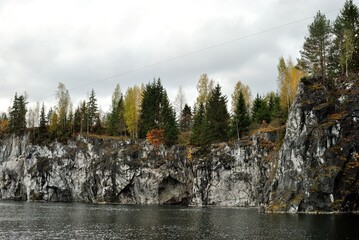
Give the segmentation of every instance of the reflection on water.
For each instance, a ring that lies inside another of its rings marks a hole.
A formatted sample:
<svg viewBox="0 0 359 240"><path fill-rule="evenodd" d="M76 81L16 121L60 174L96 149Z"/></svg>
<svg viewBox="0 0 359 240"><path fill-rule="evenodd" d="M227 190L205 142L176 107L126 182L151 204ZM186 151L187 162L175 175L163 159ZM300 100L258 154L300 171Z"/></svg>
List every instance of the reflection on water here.
<svg viewBox="0 0 359 240"><path fill-rule="evenodd" d="M255 209L221 208L208 208L161 206L115 205L100 205L69 203L0 202L0 239L202 239L331 239L359 239L359 215L315 215L293 214L261 214Z"/></svg>

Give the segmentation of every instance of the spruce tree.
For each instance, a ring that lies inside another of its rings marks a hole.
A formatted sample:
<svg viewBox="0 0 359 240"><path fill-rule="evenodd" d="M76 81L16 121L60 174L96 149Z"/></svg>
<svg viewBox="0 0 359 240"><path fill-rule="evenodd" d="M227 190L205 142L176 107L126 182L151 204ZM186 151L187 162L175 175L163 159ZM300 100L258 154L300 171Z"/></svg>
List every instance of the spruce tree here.
<svg viewBox="0 0 359 240"><path fill-rule="evenodd" d="M198 108L195 112L194 117L192 132L190 142L194 145L203 145L204 143L204 137L205 139L204 133L205 113L205 108L203 102L200 102Z"/></svg>
<svg viewBox="0 0 359 240"><path fill-rule="evenodd" d="M82 101L80 104L80 113L81 119L80 130L80 134L83 134L83 131L87 131L86 130L88 119L88 110L87 106L88 107L85 101Z"/></svg>
<svg viewBox="0 0 359 240"><path fill-rule="evenodd" d="M139 129L139 138L145 138L148 131L158 128L158 125L160 121L160 108L162 99L163 89L160 79L156 81L155 79L152 83L148 83L145 87L143 94L143 98L141 104L140 120Z"/></svg>
<svg viewBox="0 0 359 240"><path fill-rule="evenodd" d="M262 124L264 122L269 123L270 121L270 115L268 107L266 100L257 94L257 95L253 102L252 113L252 121L258 124Z"/></svg>
<svg viewBox="0 0 359 240"><path fill-rule="evenodd" d="M270 121L272 121L275 119L277 119L281 118L280 100L280 96L277 93L271 92L267 95L268 108Z"/></svg>
<svg viewBox="0 0 359 240"><path fill-rule="evenodd" d="M26 129L26 115L27 111L26 106L27 103L24 96L22 95L18 97L16 92L15 94L14 101L13 100L13 105L10 112L10 131L13 133L19 134L20 135L24 133Z"/></svg>
<svg viewBox="0 0 359 240"><path fill-rule="evenodd" d="M227 108L227 100L226 96L222 95L221 88L219 84L218 83L214 89L211 92L209 99L207 100L206 107L204 127L204 131L205 137L204 135L205 144L207 144L219 141L224 141L228 140L228 136L229 122L230 117Z"/></svg>
<svg viewBox="0 0 359 240"><path fill-rule="evenodd" d="M46 139L48 134L47 122L45 114L45 107L43 103L40 114L39 131L39 137L40 141L42 139Z"/></svg>
<svg viewBox="0 0 359 240"><path fill-rule="evenodd" d="M234 128L232 131L236 134L238 138L242 137L243 135L244 134L248 132L248 128L250 124L250 119L249 112L247 108L243 93L244 92L240 91L239 95L234 111L233 119L233 123L232 124Z"/></svg>
<svg viewBox="0 0 359 240"><path fill-rule="evenodd" d="M92 132L93 131L93 127L95 123L96 119L96 115L98 114L98 110L97 101L95 94L94 89L92 89L91 94L90 93L88 104L87 102L88 108L88 113L87 130L88 132Z"/></svg>
<svg viewBox="0 0 359 240"><path fill-rule="evenodd" d="M189 131L191 129L192 125L192 114L191 109L186 103L182 111L180 122L180 127L181 131Z"/></svg>
<svg viewBox="0 0 359 240"><path fill-rule="evenodd" d="M170 105L167 94L162 85L160 79L156 80L151 83L147 84L144 90L142 102L141 107L139 130L140 138L145 138L148 132L154 129L164 129L164 140L166 144L173 144L177 141L178 133L178 129L175 112L172 106Z"/></svg>
<svg viewBox="0 0 359 240"><path fill-rule="evenodd" d="M118 100L113 102L112 110L109 116L108 125L108 134L112 136L126 135L126 127L124 115L124 106L123 95L121 94Z"/></svg>
<svg viewBox="0 0 359 240"><path fill-rule="evenodd" d="M161 120L159 123L159 127L160 129L164 129L164 140L167 145L172 145L176 143L178 138L178 128L176 120L176 116L175 111L171 105L170 105L168 97L166 91L164 91L163 94L161 104L161 111L160 109Z"/></svg>

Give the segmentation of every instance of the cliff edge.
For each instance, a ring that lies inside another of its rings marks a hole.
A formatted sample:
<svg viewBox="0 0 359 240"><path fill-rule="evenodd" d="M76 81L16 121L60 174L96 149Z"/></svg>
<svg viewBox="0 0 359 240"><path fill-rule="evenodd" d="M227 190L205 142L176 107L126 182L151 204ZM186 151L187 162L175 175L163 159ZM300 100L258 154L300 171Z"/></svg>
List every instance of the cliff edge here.
<svg viewBox="0 0 359 240"><path fill-rule="evenodd" d="M286 134L281 148L278 155L274 180L269 190L269 203L266 210L270 212L310 212L333 211L359 211L359 101L359 79L337 81L335 89L323 85L324 79L311 78L302 80L298 88L297 96L291 108L286 127Z"/></svg>

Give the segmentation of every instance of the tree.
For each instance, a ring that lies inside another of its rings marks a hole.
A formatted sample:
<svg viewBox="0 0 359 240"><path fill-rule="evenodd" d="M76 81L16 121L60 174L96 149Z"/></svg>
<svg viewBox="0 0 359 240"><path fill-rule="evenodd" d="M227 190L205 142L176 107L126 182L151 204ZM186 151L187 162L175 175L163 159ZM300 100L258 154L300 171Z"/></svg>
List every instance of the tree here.
<svg viewBox="0 0 359 240"><path fill-rule="evenodd" d="M148 131L154 129L158 129L160 120L160 113L162 96L164 89L159 78L157 81L155 80L151 83L147 84L143 92L143 97L141 105L140 120L140 128L139 130L140 138L145 138Z"/></svg>
<svg viewBox="0 0 359 240"><path fill-rule="evenodd" d="M327 72L327 59L329 54L330 40L330 36L331 30L330 21L326 19L326 16L319 11L315 17L313 22L308 26L309 36L305 37L305 41L303 45L303 49L300 51L301 55L301 60L303 63L307 72L313 75L320 75L326 78Z"/></svg>
<svg viewBox="0 0 359 240"><path fill-rule="evenodd" d="M340 52L339 62L342 68L342 72L345 72L346 77L350 76L349 75L349 63L351 60L352 59L355 48L354 47L354 38L353 34L350 29L345 29L343 33L343 40Z"/></svg>
<svg viewBox="0 0 359 240"><path fill-rule="evenodd" d="M122 135L120 136L126 135L126 124L124 114L125 113L123 95L121 94L118 100L116 94L118 93L117 88L116 88L113 95L113 103L111 112L109 116L108 125L108 134L113 136L117 136Z"/></svg>
<svg viewBox="0 0 359 240"><path fill-rule="evenodd" d="M154 129L164 129L164 139L165 143L169 144L173 144L177 141L178 131L176 120L175 112L169 102L167 94L162 85L160 79L156 80L151 83L147 84L143 92L143 97L141 105L140 122L140 127L139 132L141 138L145 138L148 132Z"/></svg>
<svg viewBox="0 0 359 240"><path fill-rule="evenodd" d="M180 124L180 130L183 131L189 131L192 127L192 118L193 118L191 109L186 103L181 113Z"/></svg>
<svg viewBox="0 0 359 240"><path fill-rule="evenodd" d="M176 143L178 139L178 129L175 110L173 108L170 104L166 91L164 91L162 95L160 114L161 121L159 123L159 127L164 130L164 140L167 145L172 145Z"/></svg>
<svg viewBox="0 0 359 240"><path fill-rule="evenodd" d="M232 126L234 127L233 131L237 134L238 139L243 136L244 133L248 132L248 128L251 122L250 120L249 111L248 111L246 102L242 91L240 91L237 99L236 108L235 106L232 122Z"/></svg>
<svg viewBox="0 0 359 240"><path fill-rule="evenodd" d="M186 103L185 93L183 91L182 87L180 86L178 90L177 94L174 101L174 105L178 118L179 123L182 117L182 111Z"/></svg>
<svg viewBox="0 0 359 240"><path fill-rule="evenodd" d="M85 101L81 101L83 102L80 102L80 121L81 119L80 126L80 134L83 134L83 130L86 130L88 115L88 110L87 105Z"/></svg>
<svg viewBox="0 0 359 240"><path fill-rule="evenodd" d="M43 103L42 105L40 114L39 129L39 135L38 139L43 140L41 139L46 139L48 136L47 122L45 114L45 107Z"/></svg>
<svg viewBox="0 0 359 240"><path fill-rule="evenodd" d="M140 115L140 108L142 91L139 87L135 85L133 88L128 88L124 99L124 115L127 127L130 134L132 138L138 138L138 126Z"/></svg>
<svg viewBox="0 0 359 240"><path fill-rule="evenodd" d="M53 111L53 112L50 118L49 132L52 139L57 139L55 138L61 137L60 131L61 133L59 122L59 118L57 112L58 111Z"/></svg>
<svg viewBox="0 0 359 240"><path fill-rule="evenodd" d="M257 95L253 102L252 113L252 121L258 124L262 124L264 122L269 123L270 121L270 115L268 106L266 100L257 94Z"/></svg>
<svg viewBox="0 0 359 240"><path fill-rule="evenodd" d="M60 82L58 86L58 89L56 93L56 98L58 101L57 105L58 117L58 122L60 130L62 136L66 135L68 132L67 126L68 126L67 120L71 107L71 101L69 93L64 84Z"/></svg>
<svg viewBox="0 0 359 240"><path fill-rule="evenodd" d="M38 126L39 120L39 116L40 106L38 102L37 102L35 106L36 107L31 108L31 106L28 110L28 117L27 124L29 128L33 129Z"/></svg>
<svg viewBox="0 0 359 240"><path fill-rule="evenodd" d="M17 96L16 92L15 95L12 108L11 107L9 123L10 127L10 132L15 133L20 135L24 133L26 129L26 116L27 110L26 105L27 103L24 95Z"/></svg>
<svg viewBox="0 0 359 240"><path fill-rule="evenodd" d="M116 107L122 95L121 89L119 84L117 84L112 95L112 108Z"/></svg>
<svg viewBox="0 0 359 240"><path fill-rule="evenodd" d="M231 106L232 104L232 112L234 112L237 107L237 105L240 93L242 93L246 106L247 109L249 109L251 104L251 96L252 98L250 87L244 84L240 81L238 81L235 86L235 89L232 95L232 101Z"/></svg>
<svg viewBox="0 0 359 240"><path fill-rule="evenodd" d="M87 104L87 125L87 133L91 132L93 131L93 127L95 123L96 119L97 114L98 116L98 111L97 100L93 88L89 97L89 100Z"/></svg>
<svg viewBox="0 0 359 240"><path fill-rule="evenodd" d="M208 100L208 99L213 88L214 82L213 80L209 80L207 74L202 74L197 84L197 88L198 94L197 101L196 103L198 107L200 103L201 103L205 105Z"/></svg>
<svg viewBox="0 0 359 240"><path fill-rule="evenodd" d="M196 112L195 110L193 125L191 137L190 142L194 145L203 145L205 141L205 135L204 137L205 131L204 133L205 117L205 108L203 103L201 101L197 110Z"/></svg>
<svg viewBox="0 0 359 240"><path fill-rule="evenodd" d="M108 128L107 130L108 134L113 136L126 135L126 131L125 113L125 109L123 96L121 92L120 86L121 85L117 84L112 95L112 100L111 111L109 115L108 116Z"/></svg>
<svg viewBox="0 0 359 240"><path fill-rule="evenodd" d="M3 134L7 132L9 127L9 121L7 116L6 113L2 113L0 117L0 134Z"/></svg>
<svg viewBox="0 0 359 240"><path fill-rule="evenodd" d="M73 123L74 127L73 125L74 131L75 133L79 133L82 134L82 119L81 110L80 106L78 106L75 111L74 116L74 121Z"/></svg>
<svg viewBox="0 0 359 240"><path fill-rule="evenodd" d="M268 108L271 121L272 121L275 119L279 119L282 117L280 105L280 97L277 93L271 92L269 92L266 96L265 98L268 103Z"/></svg>
<svg viewBox="0 0 359 240"><path fill-rule="evenodd" d="M358 71L359 67L359 11L358 7L354 4L352 0L346 0L344 5L335 21L333 25L333 34L334 36L333 43L330 50L330 71L332 76L337 76L341 73L343 74L347 74Z"/></svg>
<svg viewBox="0 0 359 240"><path fill-rule="evenodd" d="M305 73L295 66L290 58L286 62L282 56L277 67L278 69L278 80L279 90L280 104L280 108L284 111L285 117L289 110L289 109L293 102L297 92L298 83L301 78L305 76Z"/></svg>
<svg viewBox="0 0 359 240"><path fill-rule="evenodd" d="M229 121L230 117L227 108L227 100L226 96L222 95L221 88L219 84L218 83L214 89L211 92L206 104L205 119L204 127L205 131L205 143L211 143L217 141L224 141L228 140L228 133Z"/></svg>

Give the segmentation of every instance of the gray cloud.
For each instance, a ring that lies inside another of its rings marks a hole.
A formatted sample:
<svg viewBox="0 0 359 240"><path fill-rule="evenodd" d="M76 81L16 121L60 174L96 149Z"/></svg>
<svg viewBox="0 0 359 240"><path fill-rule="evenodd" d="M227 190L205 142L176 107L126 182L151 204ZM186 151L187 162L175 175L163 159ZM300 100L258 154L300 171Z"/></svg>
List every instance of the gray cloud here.
<svg viewBox="0 0 359 240"><path fill-rule="evenodd" d="M8 1L1 2L0 18L2 22L0 29L0 80L2 84L0 98L0 111L6 111L15 92L28 92L31 102L46 102L49 106L55 103L54 96L58 83L63 82L70 91L74 106L94 88L103 108L107 110L114 87L119 83L123 92L129 87L135 84L147 83L155 78L160 77L168 91L170 98L174 99L177 89L181 85L185 91L188 102L192 105L196 97L196 84L200 74L207 73L209 77L220 83L224 93L230 97L236 82L240 80L251 87L253 94L276 90L276 66L280 56L297 58L311 19L237 41L196 54L122 75L122 73L234 39L256 33L300 19L312 16L319 10L324 12L341 8L343 3L335 0L305 1L298 0L226 1L181 1L177 2L161 1L132 1L128 3L121 1L102 2L98 1L60 1L56 3L44 0L24 1ZM334 19L338 11L327 16Z"/></svg>

